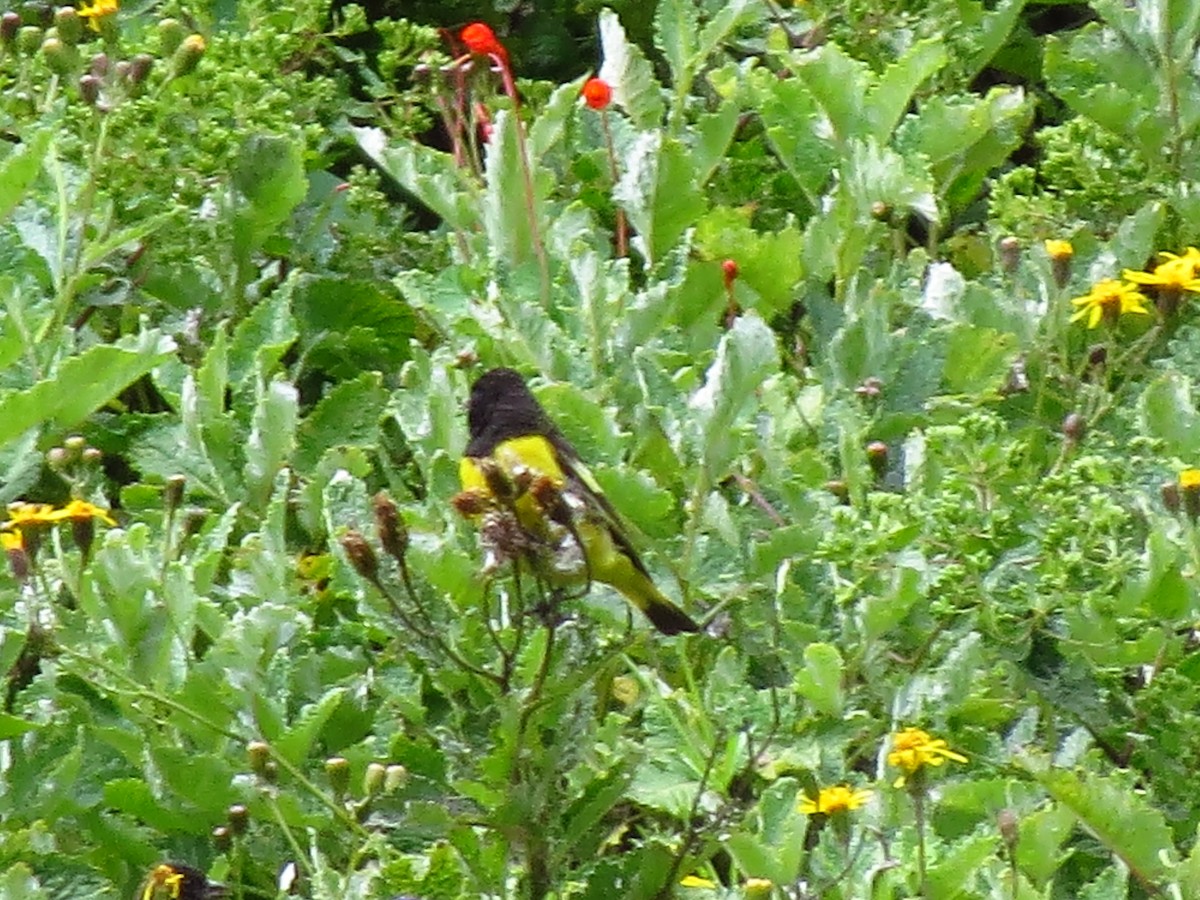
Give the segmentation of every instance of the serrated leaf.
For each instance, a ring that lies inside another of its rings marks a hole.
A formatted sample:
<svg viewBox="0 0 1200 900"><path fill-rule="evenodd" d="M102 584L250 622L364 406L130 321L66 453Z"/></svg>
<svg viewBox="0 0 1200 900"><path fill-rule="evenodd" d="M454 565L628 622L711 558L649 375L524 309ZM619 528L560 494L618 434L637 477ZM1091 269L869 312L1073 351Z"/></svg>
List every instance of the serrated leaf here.
<svg viewBox="0 0 1200 900"><path fill-rule="evenodd" d="M481 217L488 239L489 251L494 261L513 268L534 259L536 237L545 233L543 202L537 186L540 180L532 169L532 163L522 164L523 147L518 135L521 122L508 110L502 110L496 114L487 147L485 166L485 187L481 211ZM526 181L527 173L532 182L533 197L529 196ZM530 172L526 173L525 164L530 166Z"/></svg>
<svg viewBox="0 0 1200 900"><path fill-rule="evenodd" d="M731 439L737 423L762 381L770 374L778 370L779 353L775 335L762 319L752 313L738 318L733 327L721 339L714 362L706 372L704 385L692 395L688 406L694 413L694 424L699 433L700 455L712 475L720 474L730 458L734 445Z"/></svg>
<svg viewBox="0 0 1200 900"><path fill-rule="evenodd" d="M1160 883L1169 873L1169 861L1175 849L1172 834L1161 812L1151 807L1143 796L1131 790L1128 785L1100 775L1047 768L1026 758L1018 760L1056 801L1073 812L1081 825L1127 866L1143 885L1151 887Z"/></svg>
<svg viewBox="0 0 1200 900"><path fill-rule="evenodd" d="M664 112L661 88L654 75L652 67L639 47L629 42L618 17L612 10L604 8L599 15L599 36L604 60L598 75L613 88L613 99L629 116L635 128L645 130L657 128L661 124Z"/></svg>
<svg viewBox="0 0 1200 900"><path fill-rule="evenodd" d="M313 749L321 731L342 702L346 694L346 689L341 687L328 690L317 701L302 708L296 720L275 743L276 750L286 759L296 766L302 766Z"/></svg>
<svg viewBox="0 0 1200 900"><path fill-rule="evenodd" d="M893 63L885 71L871 91L865 105L865 115L871 126L871 135L880 143L888 142L901 117L912 102L916 89L948 63L949 58L941 37L934 37L915 42Z"/></svg>
<svg viewBox="0 0 1200 900"><path fill-rule="evenodd" d="M247 490L252 503L261 504L269 497L277 474L289 457L293 449L298 411L298 396L294 386L282 380L273 380L264 384L260 379L259 392L248 442L244 475Z"/></svg>
<svg viewBox="0 0 1200 900"><path fill-rule="evenodd" d="M292 464L303 474L312 469L329 448L341 445L373 446L378 441L379 421L388 400L388 393L382 388L382 378L378 372L365 372L356 379L336 385L300 424L297 433L297 448Z"/></svg>
<svg viewBox="0 0 1200 900"><path fill-rule="evenodd" d="M76 425L132 383L169 357L176 350L173 340L156 330L149 330L114 344L97 345L65 361L52 376L25 390L10 393L0 399L0 448L30 429L49 422L65 428Z"/></svg>
<svg viewBox="0 0 1200 900"><path fill-rule="evenodd" d="M389 146L385 133L378 128L352 128L351 132L364 152L388 175L444 220L453 229L468 231L478 222L477 191L469 182L451 154L438 151L417 141L407 140Z"/></svg>
<svg viewBox="0 0 1200 900"><path fill-rule="evenodd" d="M974 395L993 392L1003 384L1020 349L1015 335L970 325L959 325L951 331L946 347L946 357L943 372L947 387L953 392Z"/></svg>
<svg viewBox="0 0 1200 900"><path fill-rule="evenodd" d="M796 679L796 691L807 699L818 713L836 718L841 718L844 702L844 694L842 684L844 664L841 655L833 645L821 643L811 643L804 648L804 669L799 672Z"/></svg>

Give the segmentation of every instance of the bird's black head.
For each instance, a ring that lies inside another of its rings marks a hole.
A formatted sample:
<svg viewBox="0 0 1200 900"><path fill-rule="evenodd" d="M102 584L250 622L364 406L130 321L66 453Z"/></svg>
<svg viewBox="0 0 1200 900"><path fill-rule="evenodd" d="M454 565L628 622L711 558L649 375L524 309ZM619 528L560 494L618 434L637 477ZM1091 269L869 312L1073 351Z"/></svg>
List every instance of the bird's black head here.
<svg viewBox="0 0 1200 900"><path fill-rule="evenodd" d="M531 434L545 434L552 427L544 412L528 388L523 377L511 368L496 368L485 373L473 384L468 402L467 415L470 440L466 455L473 456L488 455L497 443L514 437Z"/></svg>

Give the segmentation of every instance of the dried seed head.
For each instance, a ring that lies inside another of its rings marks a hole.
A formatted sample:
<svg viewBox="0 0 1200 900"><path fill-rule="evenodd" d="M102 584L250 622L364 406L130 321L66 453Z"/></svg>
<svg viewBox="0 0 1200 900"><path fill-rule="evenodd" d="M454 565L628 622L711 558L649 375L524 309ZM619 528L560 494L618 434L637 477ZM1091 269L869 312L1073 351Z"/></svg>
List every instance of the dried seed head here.
<svg viewBox="0 0 1200 900"><path fill-rule="evenodd" d="M373 510L381 544L386 552L398 562L404 558L409 542L409 537L406 525L395 504L385 492L379 492L373 499Z"/></svg>
<svg viewBox="0 0 1200 900"><path fill-rule="evenodd" d="M362 533L356 530L350 530L343 535L341 542L349 560L357 573L362 577L372 581L376 580L378 576L378 559L373 549Z"/></svg>

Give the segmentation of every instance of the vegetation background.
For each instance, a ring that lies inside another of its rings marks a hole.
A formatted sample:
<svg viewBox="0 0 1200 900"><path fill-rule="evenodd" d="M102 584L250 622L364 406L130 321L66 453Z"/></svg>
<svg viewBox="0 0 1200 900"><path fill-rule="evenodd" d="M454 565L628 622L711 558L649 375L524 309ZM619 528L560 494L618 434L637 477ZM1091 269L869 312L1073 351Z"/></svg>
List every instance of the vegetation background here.
<svg viewBox="0 0 1200 900"><path fill-rule="evenodd" d="M1200 589L1200 421L1193 386L1200 373L1200 170L1200 2L661 0L657 3L405 2L397 8L311 0L103 1L62 10L30 0L0 20L0 499L13 505L1 532L9 564L0 575L0 899L128 897L159 859L197 864L243 899L284 895L279 872L298 874L290 895L313 898L600 897L1055 898L1200 897ZM521 368L626 518L659 584L708 626L704 635L662 638L604 587L548 612L535 582L485 572L474 528L453 512L469 382L495 364ZM496 42L471 55L459 35L473 21L489 24ZM597 72L614 90L611 104L583 102L583 80Z"/></svg>

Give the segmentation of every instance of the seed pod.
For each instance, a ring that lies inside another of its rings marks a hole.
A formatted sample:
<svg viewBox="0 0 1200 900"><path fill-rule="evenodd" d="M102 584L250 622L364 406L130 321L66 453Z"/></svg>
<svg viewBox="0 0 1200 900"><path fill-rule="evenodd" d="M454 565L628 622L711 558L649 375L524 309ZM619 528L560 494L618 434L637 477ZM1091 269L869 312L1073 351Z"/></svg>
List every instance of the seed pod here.
<svg viewBox="0 0 1200 900"><path fill-rule="evenodd" d="M398 562L403 559L407 549L409 540L408 531L396 505L386 493L378 492L373 499L373 509L381 544L386 552Z"/></svg>
<svg viewBox="0 0 1200 900"><path fill-rule="evenodd" d="M214 846L221 853L226 853L232 848L233 842L231 830L225 826L217 826L212 830L211 834Z"/></svg>
<svg viewBox="0 0 1200 900"><path fill-rule="evenodd" d="M849 504L849 496L848 487L845 481L838 479L834 479L826 482L825 489L836 497L843 504Z"/></svg>
<svg viewBox="0 0 1200 900"><path fill-rule="evenodd" d="M1077 444L1085 436L1087 426L1086 421L1083 416L1077 413L1071 413L1064 418L1062 426L1062 432L1065 438L1073 444Z"/></svg>
<svg viewBox="0 0 1200 900"><path fill-rule="evenodd" d="M134 56L130 62L129 77L130 83L134 85L140 85L146 80L152 68L155 58L145 52Z"/></svg>
<svg viewBox="0 0 1200 900"><path fill-rule="evenodd" d="M373 549L363 535L356 530L350 530L342 537L341 542L349 560L357 573L372 582L378 578L378 559Z"/></svg>
<svg viewBox="0 0 1200 900"><path fill-rule="evenodd" d="M0 43L6 46L12 44L15 40L21 25L21 18L16 12L10 11L6 11L0 18Z"/></svg>
<svg viewBox="0 0 1200 900"><path fill-rule="evenodd" d="M866 447L867 458L872 470L876 476L881 478L887 472L889 450L887 444L881 441L873 441Z"/></svg>

